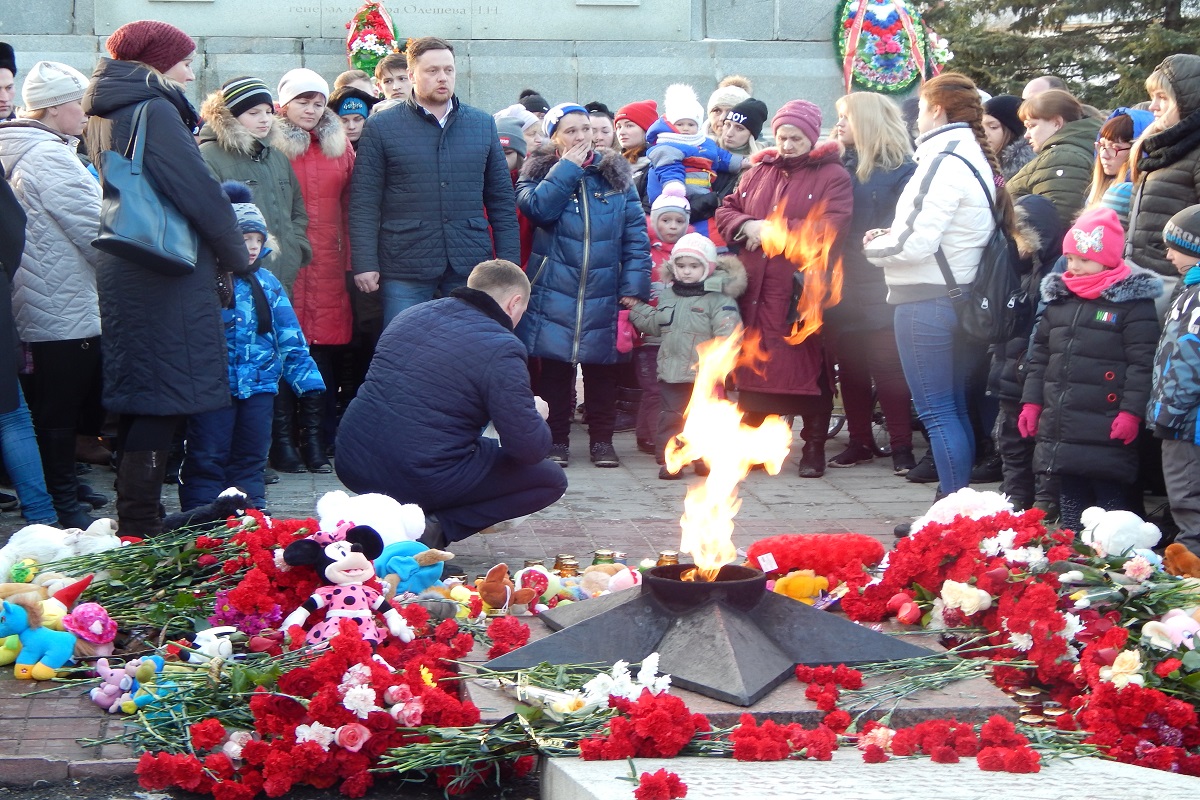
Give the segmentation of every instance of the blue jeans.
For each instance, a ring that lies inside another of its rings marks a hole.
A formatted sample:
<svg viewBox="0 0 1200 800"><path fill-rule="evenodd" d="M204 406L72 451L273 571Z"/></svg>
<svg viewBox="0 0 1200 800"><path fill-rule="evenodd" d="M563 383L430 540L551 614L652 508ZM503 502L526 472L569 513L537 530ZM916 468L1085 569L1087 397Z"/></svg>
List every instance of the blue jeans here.
<svg viewBox="0 0 1200 800"><path fill-rule="evenodd" d="M428 280L384 279L380 280L383 306L383 328L387 326L394 317L406 309L435 298L448 296L452 290L466 285L466 276L459 274L448 266L446 271L440 278Z"/></svg>
<svg viewBox="0 0 1200 800"><path fill-rule="evenodd" d="M22 393L18 385L18 408L0 416L0 446L5 466L21 504L22 515L27 523L57 524L57 516L46 488L41 458L38 448L30 414Z"/></svg>
<svg viewBox="0 0 1200 800"><path fill-rule="evenodd" d="M233 398L231 406L191 417L188 421L185 455L180 471L179 497L182 511L189 511L212 502L227 488L236 487L245 492L255 508L266 509L264 475L270 445L275 394L261 393L242 399Z"/></svg>
<svg viewBox="0 0 1200 800"><path fill-rule="evenodd" d="M983 346L972 342L958 328L957 315L949 296L896 305L894 328L901 361L917 412L926 429L938 473L941 493L951 493L968 485L974 458L974 437L967 409L966 390L974 349Z"/></svg>

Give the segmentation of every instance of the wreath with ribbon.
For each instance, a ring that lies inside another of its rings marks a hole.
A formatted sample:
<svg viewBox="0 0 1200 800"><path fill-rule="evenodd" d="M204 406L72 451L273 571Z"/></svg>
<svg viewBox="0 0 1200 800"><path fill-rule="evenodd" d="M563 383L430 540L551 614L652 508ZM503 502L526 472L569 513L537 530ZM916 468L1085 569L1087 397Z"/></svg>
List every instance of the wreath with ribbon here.
<svg viewBox="0 0 1200 800"><path fill-rule="evenodd" d="M382 3L377 0L368 0L359 9L351 20L346 26L349 32L346 41L348 63L354 68L373 74L375 67L382 58L391 53L397 52L397 37L393 20Z"/></svg>
<svg viewBox="0 0 1200 800"><path fill-rule="evenodd" d="M836 55L842 67L846 92L857 88L888 94L901 94L911 89L914 84L940 72L943 66L952 56L947 47L947 43L924 25L918 12L902 0L840 0L835 20L834 42Z"/></svg>

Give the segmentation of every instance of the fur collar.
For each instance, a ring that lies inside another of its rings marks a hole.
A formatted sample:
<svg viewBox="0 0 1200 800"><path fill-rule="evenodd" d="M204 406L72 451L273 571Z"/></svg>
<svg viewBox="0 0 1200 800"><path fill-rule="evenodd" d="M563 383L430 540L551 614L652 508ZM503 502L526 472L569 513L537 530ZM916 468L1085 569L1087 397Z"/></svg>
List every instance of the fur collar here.
<svg viewBox="0 0 1200 800"><path fill-rule="evenodd" d="M1139 300L1153 300L1163 293L1163 283L1158 275L1146 269L1131 265L1131 276L1110 286L1102 292L1100 299L1112 302L1129 302ZM1064 282L1062 273L1051 273L1044 278L1041 285L1041 295L1044 303L1074 297Z"/></svg>
<svg viewBox="0 0 1200 800"><path fill-rule="evenodd" d="M350 144L339 117L330 110L326 108L314 131L320 144L322 155L331 159L341 158ZM276 117L275 129L279 134L277 146L291 161L303 156L308 150L312 139L309 133L298 127L281 114Z"/></svg>
<svg viewBox="0 0 1200 800"><path fill-rule="evenodd" d="M728 255L722 255L718 257L714 273L704 281L703 292L720 292L731 298L738 298L745 292L748 284L748 277L745 269L740 260L736 257ZM661 266L663 278L667 281L673 282L675 278L673 260L669 260Z"/></svg>
<svg viewBox="0 0 1200 800"><path fill-rule="evenodd" d="M756 164L762 163L771 164L777 163L781 166L793 168L822 165L828 163L840 163L843 151L843 147L837 142L830 141L817 145L806 154L792 158L782 158L777 147L769 147L762 150L750 157L751 163Z"/></svg>
<svg viewBox="0 0 1200 800"><path fill-rule="evenodd" d="M617 152L607 148L600 148L595 153L594 159L585 169L585 173L596 173L614 189L623 192L633 186L633 167ZM521 180L542 181L560 158L553 144L547 144L528 155L521 171Z"/></svg>
<svg viewBox="0 0 1200 800"><path fill-rule="evenodd" d="M252 157L258 156L265 147L275 147L279 150L283 136L278 118L276 118L268 135L261 140L253 136L247 128L237 121L224 101L222 93L218 91L211 94L204 102L201 108L201 117L206 122L201 132L201 142L216 141L221 148L232 153Z"/></svg>
<svg viewBox="0 0 1200 800"><path fill-rule="evenodd" d="M1003 148L998 157L1001 172L1007 179L1011 179L1025 164L1032 160L1036 155L1027 140L1022 137L1012 141Z"/></svg>
<svg viewBox="0 0 1200 800"><path fill-rule="evenodd" d="M1157 170L1175 163L1200 146L1200 110L1197 110L1183 120L1167 129L1144 139L1138 166L1138 171L1147 172Z"/></svg>

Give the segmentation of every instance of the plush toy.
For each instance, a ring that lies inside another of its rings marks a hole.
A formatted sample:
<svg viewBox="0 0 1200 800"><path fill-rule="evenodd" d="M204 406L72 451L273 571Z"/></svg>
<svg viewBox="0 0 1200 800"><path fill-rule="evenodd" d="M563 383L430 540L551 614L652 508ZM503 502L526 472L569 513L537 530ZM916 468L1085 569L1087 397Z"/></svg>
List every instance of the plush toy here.
<svg viewBox="0 0 1200 800"><path fill-rule="evenodd" d="M807 605L812 605L817 597L829 588L829 582L825 577L817 575L813 570L796 570L776 580L773 590L776 593L784 595Z"/></svg>
<svg viewBox="0 0 1200 800"><path fill-rule="evenodd" d="M140 659L135 671L135 688L123 696L120 705L121 712L132 714L145 710L147 719L165 718L171 715L170 709L162 708L161 701L169 697L175 690L177 686L173 681L159 679L166 663L162 657L156 655ZM153 706L159 706L151 711L146 710Z"/></svg>
<svg viewBox="0 0 1200 800"><path fill-rule="evenodd" d="M14 660L14 676L18 679L49 680L56 677L58 669L74 658L78 639L71 633L55 631L42 626L41 609L37 605L21 602L0 601L0 638L16 635L20 639L21 650Z"/></svg>
<svg viewBox="0 0 1200 800"><path fill-rule="evenodd" d="M15 662L21 650L21 645L19 636L15 635L0 636L0 666L6 666Z"/></svg>
<svg viewBox="0 0 1200 800"><path fill-rule="evenodd" d="M371 493L351 497L346 492L339 490L326 493L317 503L317 513L321 530L332 535L346 523L373 528L381 539L384 548L401 541L415 541L424 533L425 517L420 507L414 504L402 504L387 495Z"/></svg>
<svg viewBox="0 0 1200 800"><path fill-rule="evenodd" d="M84 603L77 606L62 618L63 629L74 634L81 640L91 644L97 656L107 656L112 654L117 630L117 626L102 606L96 603Z"/></svg>
<svg viewBox="0 0 1200 800"><path fill-rule="evenodd" d="M388 603L381 592L365 584L376 575L372 561L383 551L383 544L377 531L366 525L344 526L335 533L321 532L311 537L294 542L285 549L283 556L285 563L294 566L312 566L327 583L316 590L314 594L284 620L283 629L304 624L312 612L327 607L326 619L307 632L306 641L310 644L327 644L329 639L337 633L339 620L344 618L355 619L366 642L381 643L386 636L375 624L375 614L382 608L388 631L405 642L411 641L415 634L397 610Z"/></svg>
<svg viewBox="0 0 1200 800"><path fill-rule="evenodd" d="M1195 648L1195 636L1200 630L1200 610L1190 613L1180 609L1174 609L1162 616L1160 620L1151 620L1142 626L1142 639L1155 647L1165 650L1175 650L1182 647L1190 650Z"/></svg>
<svg viewBox="0 0 1200 800"><path fill-rule="evenodd" d="M1200 558L1191 552L1185 545L1178 543L1172 543L1165 548L1164 555L1164 570L1174 576L1200 578Z"/></svg>
<svg viewBox="0 0 1200 800"><path fill-rule="evenodd" d="M120 547L122 542L116 535L116 525L111 519L98 519L85 530L73 529L66 531L46 525L29 525L16 532L0 550L0 581L9 581L12 567L19 562L27 560L39 565L75 556L102 552Z"/></svg>
<svg viewBox="0 0 1200 800"><path fill-rule="evenodd" d="M234 647L229 637L239 630L233 626L220 626L201 631L196 634L191 645L191 649L198 652L187 653L186 662L193 664L206 664L214 658L230 659L233 655Z"/></svg>
<svg viewBox="0 0 1200 800"><path fill-rule="evenodd" d="M506 611L513 605L527 605L538 597L532 588L516 589L509 576L509 572L506 564L501 563L490 569L485 577L476 580L476 588L486 608L502 613Z"/></svg>
<svg viewBox="0 0 1200 800"><path fill-rule="evenodd" d="M163 532L169 532L192 526L224 521L231 516L242 516L248 507L252 507L248 495L236 488L227 488L211 503L203 505L186 512L177 512L166 515L162 522Z"/></svg>
<svg viewBox="0 0 1200 800"><path fill-rule="evenodd" d="M375 570L380 579L391 589L390 594L395 595L408 593L418 594L441 580L443 572L443 562L453 559L454 555L448 552L429 548L420 542L412 541L400 541L386 546L374 563Z"/></svg>
<svg viewBox="0 0 1200 800"><path fill-rule="evenodd" d="M1151 523L1146 522L1132 512L1120 510L1108 511L1098 507L1091 507L1081 512L1081 540L1109 555L1119 556L1128 554L1135 549L1149 549L1158 543L1161 533L1158 527Z"/></svg>
<svg viewBox="0 0 1200 800"><path fill-rule="evenodd" d="M612 577L609 583L609 592L613 593L637 586L641 585L642 581L642 573L634 567L626 567Z"/></svg>
<svg viewBox="0 0 1200 800"><path fill-rule="evenodd" d="M136 659L128 662L119 670L112 668L106 658L100 658L95 665L96 671L102 682L88 693L94 703L111 714L120 713L122 701L132 695L137 689L136 672L141 659Z"/></svg>

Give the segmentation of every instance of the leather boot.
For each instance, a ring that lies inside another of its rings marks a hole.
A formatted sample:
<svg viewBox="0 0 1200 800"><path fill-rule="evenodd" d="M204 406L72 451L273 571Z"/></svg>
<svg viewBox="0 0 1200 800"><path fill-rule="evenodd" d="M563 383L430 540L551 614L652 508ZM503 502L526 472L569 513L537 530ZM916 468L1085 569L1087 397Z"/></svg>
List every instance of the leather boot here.
<svg viewBox="0 0 1200 800"><path fill-rule="evenodd" d="M134 451L121 453L117 476L117 494L116 507L120 536L154 537L162 532L162 517L160 501L162 486L167 467L168 451Z"/></svg>
<svg viewBox="0 0 1200 800"><path fill-rule="evenodd" d="M799 467L799 477L806 478L818 478L824 475L826 467L824 441L805 442Z"/></svg>
<svg viewBox="0 0 1200 800"><path fill-rule="evenodd" d="M272 427L272 443L269 456L270 466L279 472L288 473L300 473L306 471L296 449L293 437L293 425L296 397L291 390L281 383L280 390L275 399Z"/></svg>
<svg viewBox="0 0 1200 800"><path fill-rule="evenodd" d="M310 472L325 474L331 473L332 469L321 440L321 423L324 411L325 397L323 393L314 393L299 398L299 411L298 420L301 455Z"/></svg>
<svg viewBox="0 0 1200 800"><path fill-rule="evenodd" d="M86 529L95 519L87 513L78 498L79 482L75 467L75 433L73 429L57 429L37 428L35 431L41 455L46 486L61 525L64 529L75 528Z"/></svg>

